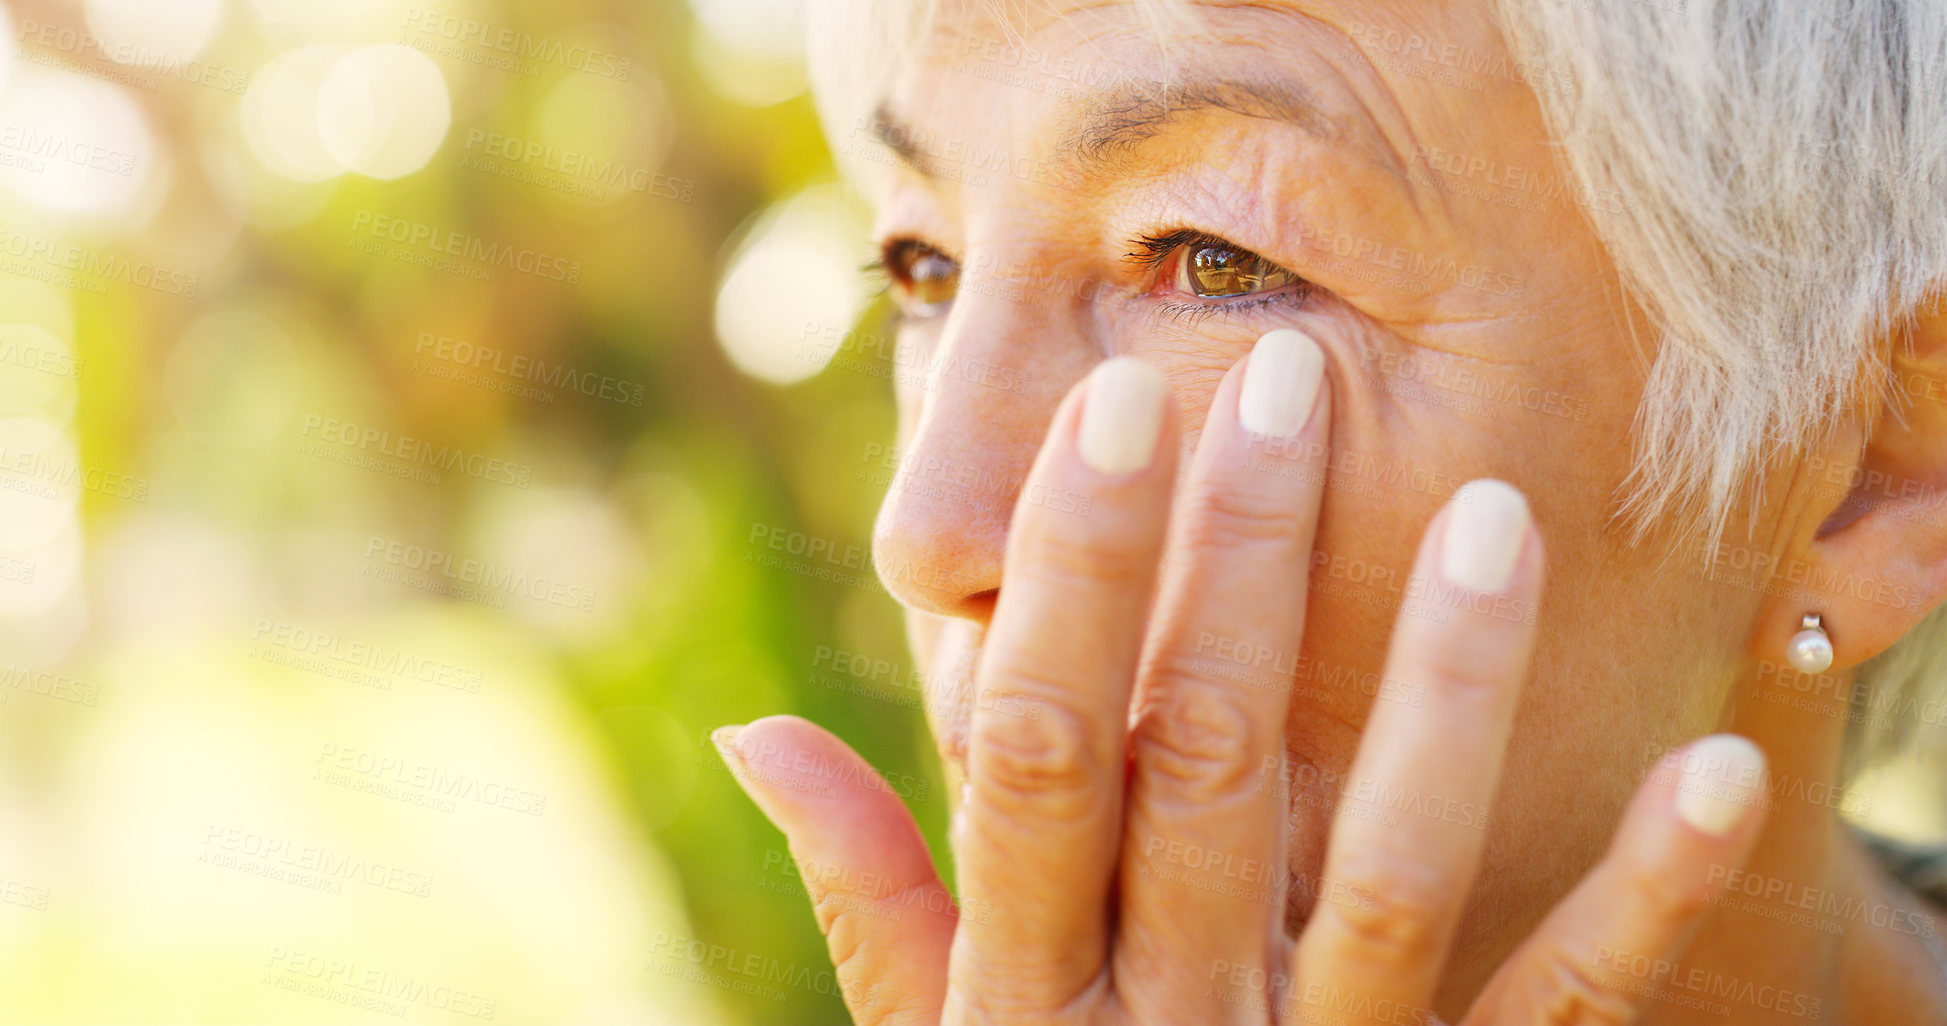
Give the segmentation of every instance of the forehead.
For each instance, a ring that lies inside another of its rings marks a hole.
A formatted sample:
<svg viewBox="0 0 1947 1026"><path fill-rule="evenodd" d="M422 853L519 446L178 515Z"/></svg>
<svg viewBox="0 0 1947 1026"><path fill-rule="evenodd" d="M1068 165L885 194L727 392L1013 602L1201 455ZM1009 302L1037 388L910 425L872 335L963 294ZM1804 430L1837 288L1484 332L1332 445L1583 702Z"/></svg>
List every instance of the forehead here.
<svg viewBox="0 0 1947 1026"><path fill-rule="evenodd" d="M1130 3L1086 6L1007 22L975 8L954 8L937 22L866 116L853 124L934 177L952 178L951 156L972 145L1035 153L1054 181L1072 182L1140 171L1135 152L1159 135L1209 114L1273 122L1397 171L1403 166L1398 148L1372 116L1367 100L1379 81L1348 33L1293 5L1265 4L1198 9L1194 21L1160 26Z"/></svg>

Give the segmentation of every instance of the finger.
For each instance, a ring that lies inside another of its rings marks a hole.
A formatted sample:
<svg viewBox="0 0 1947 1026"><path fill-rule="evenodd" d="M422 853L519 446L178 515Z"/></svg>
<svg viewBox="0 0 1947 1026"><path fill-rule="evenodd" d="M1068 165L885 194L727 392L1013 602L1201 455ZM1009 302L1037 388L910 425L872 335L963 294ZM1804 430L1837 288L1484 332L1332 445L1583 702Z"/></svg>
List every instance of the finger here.
<svg viewBox="0 0 1947 1026"><path fill-rule="evenodd" d="M1066 1006L1105 978L1108 895L1120 833L1129 696L1166 522L1177 445L1167 383L1156 369L1126 356L1105 361L1063 401L1010 523L1002 587L978 672L969 738L967 796L956 823L955 846L962 896L993 911L984 921L966 920L954 943L949 1018L958 999L987 1004L976 1012L1035 1015ZM1062 490L1091 496L1085 517L1033 499Z"/></svg>
<svg viewBox="0 0 1947 1026"><path fill-rule="evenodd" d="M740 728L721 728L713 737L737 780L774 825L783 831L826 941L846 1005L860 1026L934 1026L944 1002L949 951L958 917L952 898L942 883L910 812L877 772L839 739L805 719L772 715Z"/></svg>
<svg viewBox="0 0 1947 1026"><path fill-rule="evenodd" d="M1296 999L1307 1021L1367 1023L1424 1019L1479 863L1518 694L1534 645L1534 614L1542 583L1542 548L1521 493L1500 481L1480 480L1465 486L1429 526L1393 636L1379 698L1373 705L1334 820L1317 906L1295 950Z"/></svg>
<svg viewBox="0 0 1947 1026"><path fill-rule="evenodd" d="M1508 1022L1616 1024L1632 1022L1664 984L1699 923L1724 893L1753 848L1763 820L1765 759L1758 747L1735 734L1706 737L1663 760L1637 792L1605 857L1498 970L1463 1022L1480 1026Z"/></svg>
<svg viewBox="0 0 1947 1026"><path fill-rule="evenodd" d="M1284 797L1263 782L1283 757L1283 733L1304 622L1307 570L1323 487L1331 415L1321 348L1299 331L1284 329L1266 334L1218 388L1171 526L1167 577L1146 647L1130 740L1133 765L1123 848L1115 973L1117 989L1132 1007L1157 1011L1171 1021L1219 1022L1230 1011L1210 982L1249 973L1283 972Z"/></svg>

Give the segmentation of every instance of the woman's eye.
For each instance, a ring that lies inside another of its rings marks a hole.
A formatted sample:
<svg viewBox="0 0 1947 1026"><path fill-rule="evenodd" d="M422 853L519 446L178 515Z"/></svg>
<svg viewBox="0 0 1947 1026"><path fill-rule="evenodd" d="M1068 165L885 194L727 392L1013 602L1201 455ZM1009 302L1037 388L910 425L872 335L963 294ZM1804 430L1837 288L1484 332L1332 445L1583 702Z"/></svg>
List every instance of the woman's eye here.
<svg viewBox="0 0 1947 1026"><path fill-rule="evenodd" d="M1299 282L1297 275L1256 254L1215 240L1185 244L1180 247L1174 285L1182 291L1204 298L1235 297L1276 290Z"/></svg>
<svg viewBox="0 0 1947 1026"><path fill-rule="evenodd" d="M895 286L895 292L906 314L913 317L931 317L944 311L956 294L960 268L957 261L928 244L914 239L898 239L886 243L882 256L882 265Z"/></svg>

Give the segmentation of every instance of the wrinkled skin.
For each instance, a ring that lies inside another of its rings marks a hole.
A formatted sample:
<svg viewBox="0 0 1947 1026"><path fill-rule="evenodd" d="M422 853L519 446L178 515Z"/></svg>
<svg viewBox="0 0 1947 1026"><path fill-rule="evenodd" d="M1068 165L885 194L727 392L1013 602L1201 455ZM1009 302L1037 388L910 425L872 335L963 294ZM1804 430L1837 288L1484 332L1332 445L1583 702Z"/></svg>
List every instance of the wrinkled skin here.
<svg viewBox="0 0 1947 1026"><path fill-rule="evenodd" d="M880 238L918 240L958 262L958 294L902 321L906 363L941 370L899 394L904 462L874 532L879 575L904 606L943 760L968 790L954 830L961 899L986 917L846 915L871 894L813 889L858 1021L1393 1021L1381 1007L1454 1021L1696 1021L1695 1008L1630 992L1645 979L1592 964L1596 949L1642 952L1738 983L1726 1021L1929 1021L1941 1018L1937 968L1912 931L1856 925L1836 936L1712 902L1731 867L1876 907L1911 910L1915 899L1875 876L1822 791L1834 778L1849 672L1896 640L1947 592L1947 527L1927 499L1947 486L1947 408L1923 399L1896 421L1877 400L1859 402L1821 445L1767 468L1734 512L1716 576L1671 522L1638 544L1613 516L1630 466L1630 430L1654 344L1556 164L1531 86L1550 77L1512 63L1482 0L1445 4L1262 4L1207 9L1208 38L1174 44L1178 113L1073 154L1106 109L1137 120L1155 95L1100 84L1153 80L1163 60L1129 9L1113 3L1002 27L963 19L910 64L885 105L900 127L872 121L834 149L909 141L916 157L875 184ZM884 791L779 786L808 751L832 765L857 757L804 721L775 716L743 728L732 767L801 857L916 890L941 886L903 808ZM1497 477L1525 493L1535 524L1510 591L1538 604L1537 618L1401 615L1458 486ZM1259 334L1299 327L1324 350L1327 392L1282 475L1239 448L1235 383ZM1118 354L1161 370L1173 405L1156 463L1126 479L1093 475L1073 455L1084 377ZM1657 756L1715 730L1748 736L1767 756L1775 796L1719 839L1674 818L1674 778ZM1187 295L1171 266L1135 267L1138 237L1185 228L1219 238L1309 283L1226 299ZM1470 835L1374 827L1339 804L1348 782L1477 790L1492 819ZM1194 886L1143 887L1173 850L1155 836L1285 864L1273 900L1230 900ZM1936 303L1878 350L1913 391L1938 393L1947 369L1947 318ZM1267 639L1297 686L1271 700L1211 658L1210 636ZM1811 682L1781 665L1787 640L1816 609L1834 638L1838 661ZM1349 881L1404 897L1363 918L1313 898ZM1217 963L1250 962L1274 982L1267 1008L1241 1005ZM1420 708L1374 701L1381 667L1433 688ZM1317 984L1394 1003L1291 1004L1275 1000ZM1246 530L1210 528L1239 493L1264 507ZM1455 679L1473 687L1447 697L1497 709L1471 721L1439 698ZM1158 551L1166 568L1153 610L1146 597ZM1005 695L1056 712L1031 721ZM1865 473L1894 486L1848 489Z"/></svg>

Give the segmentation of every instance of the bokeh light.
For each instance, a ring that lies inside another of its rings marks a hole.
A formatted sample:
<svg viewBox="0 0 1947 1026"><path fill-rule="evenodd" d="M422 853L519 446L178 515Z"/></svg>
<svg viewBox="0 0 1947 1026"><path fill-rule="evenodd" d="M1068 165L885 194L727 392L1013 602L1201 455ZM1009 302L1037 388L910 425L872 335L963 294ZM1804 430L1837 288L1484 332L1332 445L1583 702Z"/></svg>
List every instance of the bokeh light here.
<svg viewBox="0 0 1947 1026"><path fill-rule="evenodd" d="M781 103L801 94L808 87L805 66L805 6L802 0L691 0L698 18L690 37L693 62L701 75L720 94L746 106L761 107Z"/></svg>
<svg viewBox="0 0 1947 1026"><path fill-rule="evenodd" d="M318 133L326 149L343 168L376 178L391 179L419 170L439 147L451 122L450 103L444 79L430 59L411 47L391 44L358 49L342 58L318 87Z"/></svg>
<svg viewBox="0 0 1947 1026"><path fill-rule="evenodd" d="M716 329L719 340L734 364L754 377L781 384L803 380L822 370L839 348L832 342L850 329L863 306L865 294L857 264L866 247L860 214L839 186L817 186L784 200L761 216L728 263L716 297Z"/></svg>
<svg viewBox="0 0 1947 1026"><path fill-rule="evenodd" d="M157 168L160 145L143 110L120 86L69 72L30 66L17 69L0 105L0 178L9 190L41 213L92 221L126 220L134 213Z"/></svg>
<svg viewBox="0 0 1947 1026"><path fill-rule="evenodd" d="M33 416L0 419L0 469L0 524L6 525L7 541L15 545L38 545L73 526L81 490L86 483L75 442L62 426Z"/></svg>
<svg viewBox="0 0 1947 1026"><path fill-rule="evenodd" d="M728 48L753 57L780 59L802 56L805 50L806 28L806 8L803 0L691 0L691 7L697 18L697 27Z"/></svg>
<svg viewBox="0 0 1947 1026"><path fill-rule="evenodd" d="M318 112L324 84L349 50L335 45L302 46L272 58L253 78L240 106L243 134L252 153L265 169L286 178L305 182L321 180L342 173L343 166L324 137Z"/></svg>
<svg viewBox="0 0 1947 1026"><path fill-rule="evenodd" d="M0 415L32 413L65 421L72 408L77 359L68 343L40 324L0 324L0 350L13 358L0 362Z"/></svg>
<svg viewBox="0 0 1947 1026"><path fill-rule="evenodd" d="M313 0L248 0L250 9L266 27L277 30L277 38L322 41L358 39L375 43L390 31L396 32L403 15L412 10L424 10L448 13L455 10L456 4L425 4L407 0L332 0L328 2ZM462 10L472 5L456 5Z"/></svg>
<svg viewBox="0 0 1947 1026"><path fill-rule="evenodd" d="M86 24L111 59L129 65L150 66L189 61L201 53L217 30L224 14L223 0L85 0Z"/></svg>

